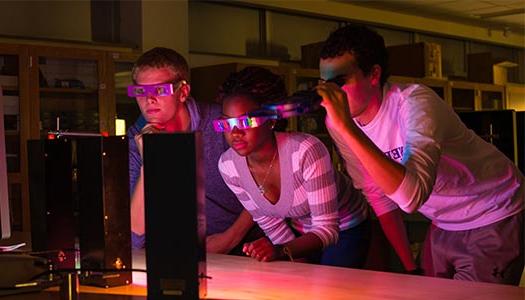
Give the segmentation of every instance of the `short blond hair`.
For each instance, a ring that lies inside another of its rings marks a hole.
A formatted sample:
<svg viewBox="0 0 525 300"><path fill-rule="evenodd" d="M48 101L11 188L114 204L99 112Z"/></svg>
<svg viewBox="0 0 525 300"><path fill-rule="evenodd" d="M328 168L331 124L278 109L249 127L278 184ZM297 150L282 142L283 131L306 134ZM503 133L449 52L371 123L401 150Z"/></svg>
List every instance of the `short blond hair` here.
<svg viewBox="0 0 525 300"><path fill-rule="evenodd" d="M132 79L136 84L136 78L138 73L145 69L152 68L168 68L173 72L174 80L184 80L189 81L189 68L187 62L184 57L174 50L162 47L155 47L142 54L135 63L132 70Z"/></svg>

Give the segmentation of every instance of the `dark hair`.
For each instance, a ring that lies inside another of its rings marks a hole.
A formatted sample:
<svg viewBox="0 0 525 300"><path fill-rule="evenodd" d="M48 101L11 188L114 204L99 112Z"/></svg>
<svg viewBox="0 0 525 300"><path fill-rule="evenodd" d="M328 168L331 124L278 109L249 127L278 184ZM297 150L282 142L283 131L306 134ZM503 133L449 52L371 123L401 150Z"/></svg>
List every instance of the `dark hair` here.
<svg viewBox="0 0 525 300"><path fill-rule="evenodd" d="M279 76L264 68L254 66L250 66L231 74L219 88L217 98L217 102L223 102L224 99L234 96L246 96L255 101L256 103L261 104L278 101L287 96L286 90L283 79Z"/></svg>
<svg viewBox="0 0 525 300"><path fill-rule="evenodd" d="M376 64L381 67L381 86L383 86L389 76L388 69L388 56L383 37L376 32L362 25L348 25L333 31L325 42L320 55L321 59L332 58L349 53L353 54L355 58L359 68L363 71L365 75L369 75L372 68Z"/></svg>
<svg viewBox="0 0 525 300"><path fill-rule="evenodd" d="M224 83L220 86L216 100L221 104L225 99L236 96L244 96L254 101L259 105L279 101L285 98L287 94L284 82L280 76L273 73L267 69L261 67L249 66L237 72L230 74ZM284 130L287 124L286 120L279 120L275 127L275 130Z"/></svg>
<svg viewBox="0 0 525 300"><path fill-rule="evenodd" d="M138 72L146 68L169 68L174 74L176 80L189 80L189 68L187 63L183 56L178 53L174 50L168 48L160 47L155 47L142 54L137 60L134 65L132 71L132 78L135 83Z"/></svg>

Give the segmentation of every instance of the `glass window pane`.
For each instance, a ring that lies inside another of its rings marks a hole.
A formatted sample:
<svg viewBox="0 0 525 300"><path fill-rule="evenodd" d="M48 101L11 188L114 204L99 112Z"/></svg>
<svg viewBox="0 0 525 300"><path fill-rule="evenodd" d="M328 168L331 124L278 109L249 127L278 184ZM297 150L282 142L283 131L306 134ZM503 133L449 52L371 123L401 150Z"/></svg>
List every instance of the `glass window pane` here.
<svg viewBox="0 0 525 300"><path fill-rule="evenodd" d="M442 70L443 76L453 76L466 77L467 75L465 61L465 42L463 41L454 39L437 37L428 35L424 35L422 34L419 41L424 42L432 42L441 45L442 61Z"/></svg>
<svg viewBox="0 0 525 300"><path fill-rule="evenodd" d="M209 3L205 3L190 1L189 4L189 51L227 54L247 56L254 49L259 49L259 10L235 7Z"/></svg>
<svg viewBox="0 0 525 300"><path fill-rule="evenodd" d="M518 63L518 67L510 68L508 70L508 81L511 82L523 82L523 79L520 80L520 72L524 72L523 71L524 66L522 58L520 62L520 53L523 57L523 49L518 49L487 44L471 42L470 45L470 49L469 53L480 53L489 52L496 62L497 61L505 60L513 62Z"/></svg>
<svg viewBox="0 0 525 300"><path fill-rule="evenodd" d="M19 63L17 55L0 55L0 85L2 88L2 95L4 119L5 140L7 167L7 172L18 172L20 169L20 107L18 83L19 79L18 74Z"/></svg>
<svg viewBox="0 0 525 300"><path fill-rule="evenodd" d="M514 60L514 52L512 48L503 47L494 45L471 42L470 45L470 53L479 53L488 52L492 53L492 57L499 59L504 59L512 61Z"/></svg>
<svg viewBox="0 0 525 300"><path fill-rule="evenodd" d="M125 121L127 129L130 126L134 124L137 119L140 115L140 111L135 99L127 96L127 86L132 84L131 71L134 63L128 62L116 62L115 65L116 72L114 75L115 77L116 105L117 118L126 120Z"/></svg>
<svg viewBox="0 0 525 300"><path fill-rule="evenodd" d="M405 31L395 30L376 27L370 27L372 28L379 34L384 37L385 44L388 48L388 46L398 45L402 45L411 43L411 35L409 32Z"/></svg>
<svg viewBox="0 0 525 300"><path fill-rule="evenodd" d="M496 110L500 109L499 110L503 109L503 96L501 92L482 91L481 94L481 101L482 101L481 105L482 109Z"/></svg>
<svg viewBox="0 0 525 300"><path fill-rule="evenodd" d="M89 60L65 59L60 59L40 57L39 61L40 81L40 109L41 133L45 136L49 131L58 129L72 131L99 132L98 93L98 74L97 61Z"/></svg>
<svg viewBox="0 0 525 300"><path fill-rule="evenodd" d="M272 56L276 56L282 58L287 58L290 60L301 60L301 46L326 40L330 32L338 28L338 22L301 16L297 16L272 12L267 12L267 35L270 52Z"/></svg>
<svg viewBox="0 0 525 300"><path fill-rule="evenodd" d="M472 89L452 88L452 100L451 98L453 108L457 111L471 111L475 110L475 91Z"/></svg>

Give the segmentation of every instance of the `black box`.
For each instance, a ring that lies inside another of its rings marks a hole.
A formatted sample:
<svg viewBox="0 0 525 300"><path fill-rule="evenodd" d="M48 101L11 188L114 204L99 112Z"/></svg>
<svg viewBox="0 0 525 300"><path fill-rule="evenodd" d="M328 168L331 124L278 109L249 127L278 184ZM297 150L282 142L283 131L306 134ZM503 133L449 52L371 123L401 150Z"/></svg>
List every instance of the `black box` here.
<svg viewBox="0 0 525 300"><path fill-rule="evenodd" d="M319 69L320 57L321 52L324 45L324 41L322 42L318 42L305 45L301 45L301 66L302 68L306 68Z"/></svg>
<svg viewBox="0 0 525 300"><path fill-rule="evenodd" d="M28 140L29 186L30 200L31 232L32 250L38 252L46 252L46 255L57 269L70 268L75 268L75 255L76 221L73 202L72 143L67 139L58 140Z"/></svg>
<svg viewBox="0 0 525 300"><path fill-rule="evenodd" d="M471 53L467 55L468 70L467 75L469 81L501 85L505 85L508 81L508 75L509 69L518 66L516 63L509 61L504 58L493 57L492 53L488 52L484 52L480 53Z"/></svg>
<svg viewBox="0 0 525 300"><path fill-rule="evenodd" d="M144 135L144 183L145 205L146 253L148 299L152 300L167 299L198 299L206 295L206 264L205 235L206 227L204 201L204 178L202 162L202 146L200 133L178 133L176 134L152 134Z"/></svg>
<svg viewBox="0 0 525 300"><path fill-rule="evenodd" d="M388 69L391 75L414 77L421 78L426 77L441 78L442 76L441 48L439 44L424 42L419 43L391 46L387 47L388 57Z"/></svg>
<svg viewBox="0 0 525 300"><path fill-rule="evenodd" d="M517 156L518 155L517 151L516 112L513 110L495 110L493 111L480 111L458 112L459 116L466 126L474 131L478 135L488 142L494 145L512 161L516 163L518 159Z"/></svg>
<svg viewBox="0 0 525 300"><path fill-rule="evenodd" d="M130 219L130 207L128 153L128 141L126 137L109 137L107 138L83 138L77 140L78 186L80 220L79 225L79 240L81 269L118 269L123 271L132 268ZM81 283L105 287L130 284L132 280L132 272L93 272L88 276L81 278Z"/></svg>
<svg viewBox="0 0 525 300"><path fill-rule="evenodd" d="M52 140L32 140L28 142L30 197L32 250L49 253L45 255L52 260L55 270L76 268L76 259L80 258L81 268L99 270L83 274L82 283L105 287L123 285L131 283L131 272L121 272L126 268L131 269L131 243L128 151L128 142L126 137L62 137ZM120 269L113 272L104 271L108 269Z"/></svg>

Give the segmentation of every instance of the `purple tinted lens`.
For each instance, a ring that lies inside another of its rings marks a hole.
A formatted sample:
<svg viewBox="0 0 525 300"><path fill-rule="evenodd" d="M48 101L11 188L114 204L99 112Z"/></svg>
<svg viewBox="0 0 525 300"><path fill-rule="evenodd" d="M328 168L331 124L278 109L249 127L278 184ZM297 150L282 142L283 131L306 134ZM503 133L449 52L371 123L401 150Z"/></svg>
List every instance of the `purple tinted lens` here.
<svg viewBox="0 0 525 300"><path fill-rule="evenodd" d="M158 96L167 96L172 95L174 90L173 88L173 84L169 83L164 84L150 85L134 85L128 86L128 97L137 97Z"/></svg>

